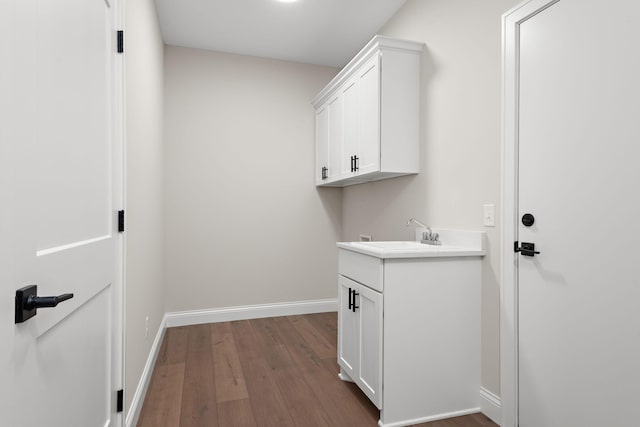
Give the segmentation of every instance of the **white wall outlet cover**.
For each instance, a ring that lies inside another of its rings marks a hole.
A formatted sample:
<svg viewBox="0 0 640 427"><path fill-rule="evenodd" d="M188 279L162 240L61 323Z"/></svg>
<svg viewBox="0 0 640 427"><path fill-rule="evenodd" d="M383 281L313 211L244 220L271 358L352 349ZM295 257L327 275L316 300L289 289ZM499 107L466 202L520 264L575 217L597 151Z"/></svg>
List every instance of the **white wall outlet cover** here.
<svg viewBox="0 0 640 427"><path fill-rule="evenodd" d="M495 204L485 204L484 206L483 221L484 226L494 227L495 225Z"/></svg>

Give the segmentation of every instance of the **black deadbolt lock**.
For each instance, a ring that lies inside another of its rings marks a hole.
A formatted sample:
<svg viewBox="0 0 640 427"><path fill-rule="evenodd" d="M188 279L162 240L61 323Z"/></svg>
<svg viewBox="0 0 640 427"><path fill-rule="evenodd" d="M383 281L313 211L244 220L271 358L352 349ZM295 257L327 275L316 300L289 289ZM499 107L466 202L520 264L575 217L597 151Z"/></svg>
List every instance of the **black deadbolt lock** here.
<svg viewBox="0 0 640 427"><path fill-rule="evenodd" d="M535 221L535 219L533 215L529 213L527 213L522 216L522 222L525 226L529 227L533 225Z"/></svg>

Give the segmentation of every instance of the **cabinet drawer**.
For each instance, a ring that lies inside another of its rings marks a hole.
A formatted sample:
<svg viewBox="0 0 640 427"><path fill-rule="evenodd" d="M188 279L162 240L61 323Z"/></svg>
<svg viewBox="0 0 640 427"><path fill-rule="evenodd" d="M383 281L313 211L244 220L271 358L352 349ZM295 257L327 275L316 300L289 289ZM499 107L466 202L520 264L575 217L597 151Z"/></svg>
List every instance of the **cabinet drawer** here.
<svg viewBox="0 0 640 427"><path fill-rule="evenodd" d="M339 249L339 261L338 270L339 274L349 278L379 292L383 292L383 260L379 258L374 257L354 252L347 250Z"/></svg>

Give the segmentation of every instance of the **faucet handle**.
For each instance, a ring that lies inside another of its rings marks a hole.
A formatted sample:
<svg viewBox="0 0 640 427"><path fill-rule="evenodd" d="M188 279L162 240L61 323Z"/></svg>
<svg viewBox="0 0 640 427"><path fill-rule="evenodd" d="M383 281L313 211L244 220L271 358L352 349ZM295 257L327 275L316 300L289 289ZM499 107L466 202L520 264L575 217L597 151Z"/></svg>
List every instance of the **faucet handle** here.
<svg viewBox="0 0 640 427"><path fill-rule="evenodd" d="M422 238L421 243L432 245L441 245L441 243L439 240L439 234L435 232L431 232L427 231L422 233Z"/></svg>

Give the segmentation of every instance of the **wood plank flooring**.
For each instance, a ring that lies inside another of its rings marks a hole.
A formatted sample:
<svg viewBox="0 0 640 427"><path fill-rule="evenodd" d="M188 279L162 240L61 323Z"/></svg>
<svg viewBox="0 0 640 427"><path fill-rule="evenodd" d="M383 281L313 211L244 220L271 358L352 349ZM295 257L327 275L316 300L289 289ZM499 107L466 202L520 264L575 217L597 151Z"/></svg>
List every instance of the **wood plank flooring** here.
<svg viewBox="0 0 640 427"><path fill-rule="evenodd" d="M336 362L337 328L337 313L322 313L308 315L249 320L171 328L167 329L138 422L137 427L254 427L263 426L284 427L288 426L319 427L376 427L380 412L354 384L341 381L337 376L339 368ZM424 427L498 427L481 413L418 425Z"/></svg>

